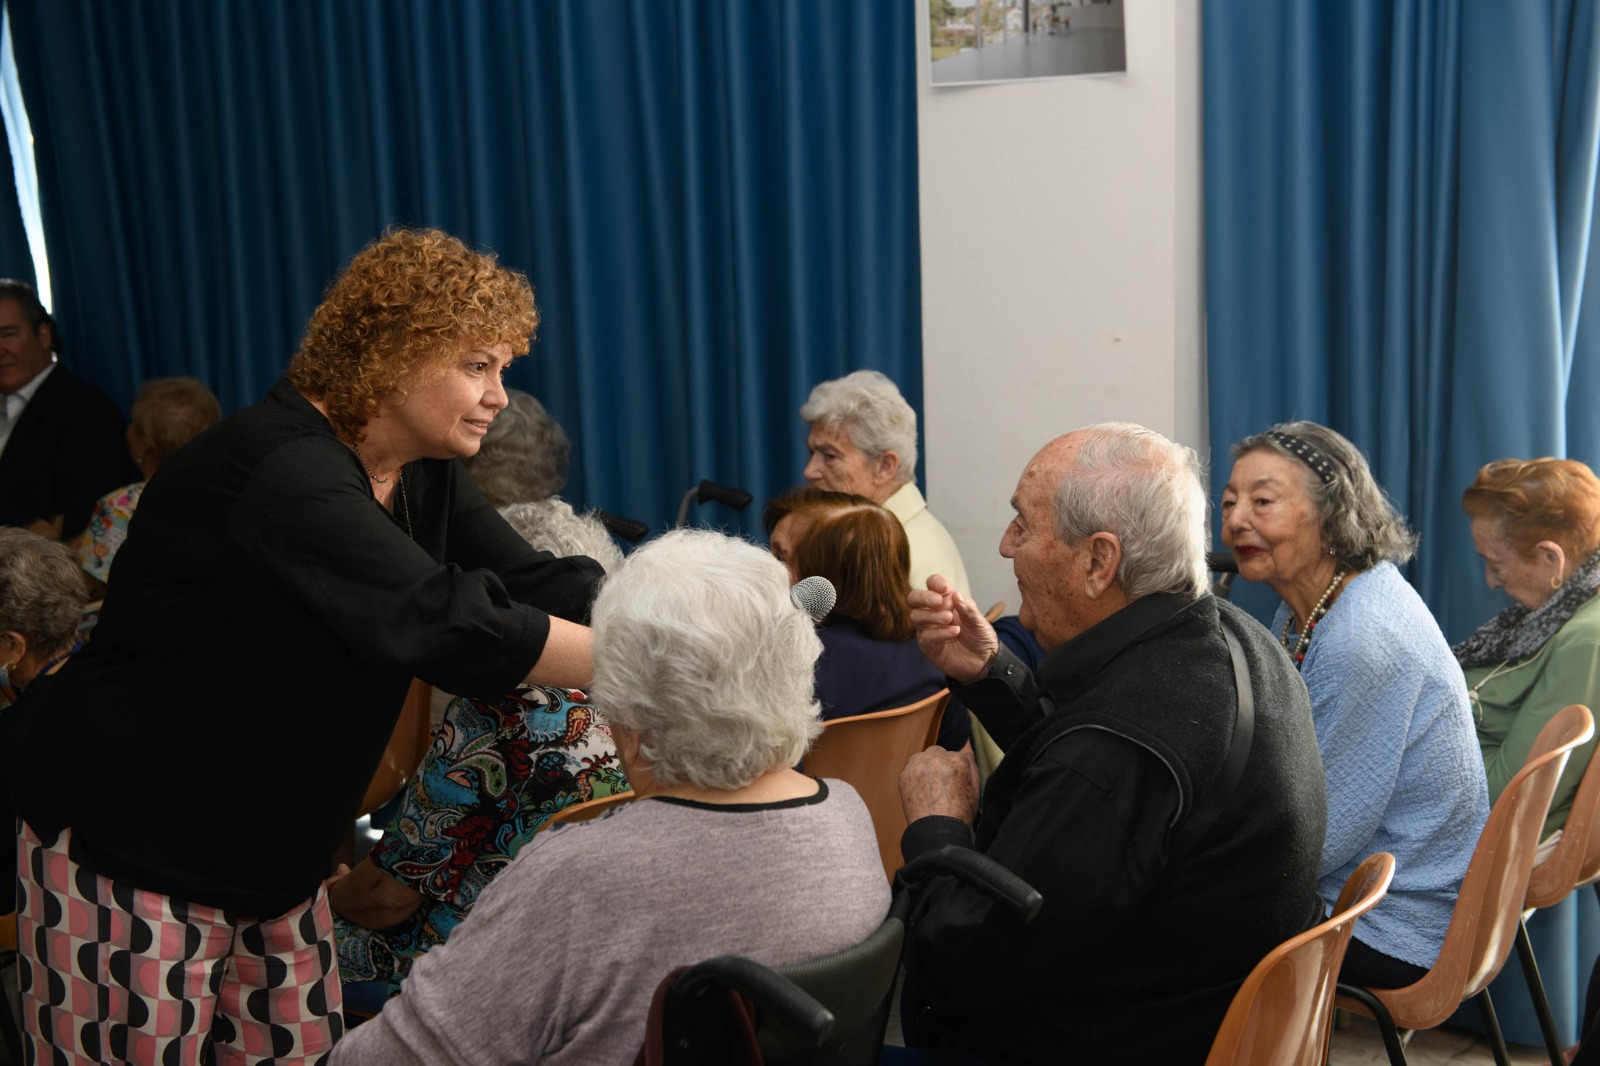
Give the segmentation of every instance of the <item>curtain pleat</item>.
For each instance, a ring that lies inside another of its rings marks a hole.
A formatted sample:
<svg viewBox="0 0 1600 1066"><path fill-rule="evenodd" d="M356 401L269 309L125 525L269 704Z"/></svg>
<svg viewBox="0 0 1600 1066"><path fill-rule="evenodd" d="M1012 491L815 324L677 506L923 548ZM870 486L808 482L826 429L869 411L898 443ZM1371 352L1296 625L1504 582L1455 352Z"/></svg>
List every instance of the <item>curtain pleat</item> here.
<svg viewBox="0 0 1600 1066"><path fill-rule="evenodd" d="M35 285L36 276L17 193L12 159L3 137L0 137L0 277L16 279Z"/></svg>
<svg viewBox="0 0 1600 1066"><path fill-rule="evenodd" d="M144 377L195 372L233 409L259 398L281 370L325 284L354 251L393 224L435 225L495 251L534 282L544 319L533 357L514 366L510 383L538 394L575 440L572 499L665 526L685 489L705 477L767 496L798 480L805 453L797 409L814 382L861 366L882 369L921 407L920 312L916 184L914 8L911 0L748 3L743 0L461 0L276 0L242 5L228 0L11 0L24 91L33 115L58 307L74 367L126 403ZM760 520L713 506L691 517L753 531Z"/></svg>

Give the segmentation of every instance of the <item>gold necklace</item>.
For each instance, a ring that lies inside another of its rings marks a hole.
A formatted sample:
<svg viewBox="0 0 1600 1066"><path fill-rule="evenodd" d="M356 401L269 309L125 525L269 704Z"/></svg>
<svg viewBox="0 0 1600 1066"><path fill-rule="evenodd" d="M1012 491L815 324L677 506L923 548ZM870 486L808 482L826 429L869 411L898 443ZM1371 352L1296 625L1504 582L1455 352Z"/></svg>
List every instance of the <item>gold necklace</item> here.
<svg viewBox="0 0 1600 1066"><path fill-rule="evenodd" d="M1280 642L1285 649L1289 650L1298 670L1303 668L1304 660L1313 630L1330 609L1330 601L1340 583L1347 576L1344 570L1336 570L1333 580L1309 613L1297 643L1291 648L1289 634L1295 618L1292 608L1280 636Z"/></svg>
<svg viewBox="0 0 1600 1066"><path fill-rule="evenodd" d="M370 480L377 484L386 484L392 479L389 477L380 477L372 470L359 446L352 445L352 449L356 455L360 464Z"/></svg>
<svg viewBox="0 0 1600 1066"><path fill-rule="evenodd" d="M408 535L411 539L415 539L409 514L409 510L402 465L399 470L400 476L398 484L398 501L399 511ZM375 484L387 484L392 477L380 477L373 472L359 447L351 444L352 449L368 478Z"/></svg>

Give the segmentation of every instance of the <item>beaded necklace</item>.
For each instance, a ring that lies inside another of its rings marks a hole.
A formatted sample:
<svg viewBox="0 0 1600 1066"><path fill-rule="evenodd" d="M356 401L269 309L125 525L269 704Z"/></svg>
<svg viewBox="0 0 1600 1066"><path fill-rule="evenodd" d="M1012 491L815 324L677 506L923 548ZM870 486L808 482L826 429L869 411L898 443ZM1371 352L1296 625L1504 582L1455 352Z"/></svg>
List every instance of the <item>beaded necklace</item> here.
<svg viewBox="0 0 1600 1066"><path fill-rule="evenodd" d="M1303 664L1314 629L1330 609L1331 599L1346 575L1344 570L1337 570L1332 581L1308 615L1306 622L1297 642L1292 647L1289 636L1295 618L1292 609L1280 636L1280 642L1285 649L1289 651L1298 671L1303 669Z"/></svg>

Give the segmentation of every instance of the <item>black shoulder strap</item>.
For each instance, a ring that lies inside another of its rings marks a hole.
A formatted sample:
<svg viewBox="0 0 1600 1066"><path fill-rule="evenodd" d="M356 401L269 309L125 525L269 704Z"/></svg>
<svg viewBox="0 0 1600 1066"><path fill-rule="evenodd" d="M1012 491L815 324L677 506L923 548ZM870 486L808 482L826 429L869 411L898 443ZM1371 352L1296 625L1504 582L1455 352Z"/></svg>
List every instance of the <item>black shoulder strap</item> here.
<svg viewBox="0 0 1600 1066"><path fill-rule="evenodd" d="M1225 622L1220 622L1222 631L1230 652L1236 685L1237 703L1236 717L1228 755L1217 781L1175 835L1166 860L1170 866L1185 857L1206 835L1231 800L1244 774L1252 745L1254 721L1253 692L1248 669L1241 646Z"/></svg>

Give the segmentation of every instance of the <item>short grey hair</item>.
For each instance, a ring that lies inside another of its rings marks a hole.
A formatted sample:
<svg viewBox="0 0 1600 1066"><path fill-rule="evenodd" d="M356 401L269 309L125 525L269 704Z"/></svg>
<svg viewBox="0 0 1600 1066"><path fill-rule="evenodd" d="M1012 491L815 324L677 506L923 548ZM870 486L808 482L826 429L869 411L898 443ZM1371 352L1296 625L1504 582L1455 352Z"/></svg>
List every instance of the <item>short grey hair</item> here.
<svg viewBox="0 0 1600 1066"><path fill-rule="evenodd" d="M542 500L515 503L500 508L499 513L515 531L535 549L549 552L557 557L586 556L596 561L608 573L617 569L623 563L623 555L600 519L592 512L579 516L568 503L558 497L549 497Z"/></svg>
<svg viewBox="0 0 1600 1066"><path fill-rule="evenodd" d="M1303 489L1318 514L1319 532L1324 547L1342 568L1365 570L1385 561L1402 564L1413 557L1419 539L1373 477L1365 457L1350 440L1330 428L1307 420L1277 424L1264 432L1244 438L1230 448L1234 461L1253 451L1267 451L1287 457L1299 473ZM1325 484L1314 470L1272 436L1275 432L1302 439L1330 460L1330 480Z"/></svg>
<svg viewBox="0 0 1600 1066"><path fill-rule="evenodd" d="M799 413L804 421L838 428L873 462L892 451L900 458L894 484L905 484L913 480L918 457L916 414L892 380L877 370L860 370L839 378L823 382L815 387Z"/></svg>
<svg viewBox="0 0 1600 1066"><path fill-rule="evenodd" d="M1057 535L1071 544L1103 531L1117 536L1123 554L1118 576L1126 594L1134 599L1157 593L1177 593L1197 597L1208 592L1208 499L1202 484L1202 467L1194 450L1173 442L1157 432L1132 423L1104 423L1084 428L1073 465L1056 488L1054 517Z"/></svg>
<svg viewBox="0 0 1600 1066"><path fill-rule="evenodd" d="M61 544L20 528L0 527L0 630L20 632L34 650L54 653L74 643L87 595L79 565L71 551Z"/></svg>
<svg viewBox="0 0 1600 1066"><path fill-rule="evenodd" d="M492 505L499 507L512 503L541 499L560 493L567 483L570 467L570 442L561 426L535 397L525 392L507 389L508 405L493 420L476 454L464 460L474 480Z"/></svg>
<svg viewBox="0 0 1600 1066"><path fill-rule="evenodd" d="M711 531L683 529L664 534L632 552L622 567L603 582L592 612L594 639L594 701L610 722L639 735L641 757L661 784L728 790L744 787L768 772L797 764L821 729L820 708L813 695L815 665L822 647L810 617L791 603L787 569L761 547Z"/></svg>

